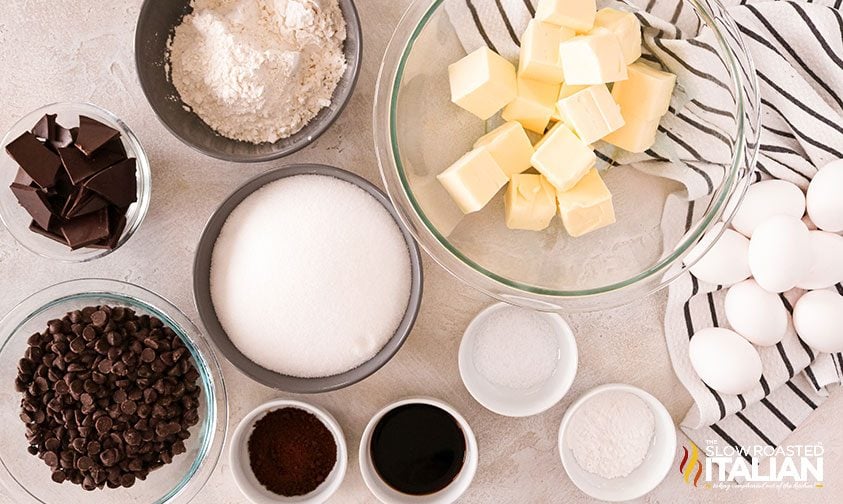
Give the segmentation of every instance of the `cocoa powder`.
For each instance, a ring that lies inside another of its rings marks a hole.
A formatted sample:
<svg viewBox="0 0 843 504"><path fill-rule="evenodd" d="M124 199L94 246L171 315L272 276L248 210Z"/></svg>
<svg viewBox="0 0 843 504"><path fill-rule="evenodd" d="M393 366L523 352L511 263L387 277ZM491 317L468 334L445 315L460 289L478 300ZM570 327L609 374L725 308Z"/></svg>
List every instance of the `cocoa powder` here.
<svg viewBox="0 0 843 504"><path fill-rule="evenodd" d="M309 494L326 480L336 463L337 457L337 446L333 435L325 425L314 415L301 409L289 407L269 412L255 423L248 442L249 459L251 468L257 480L271 492L288 497Z"/></svg>

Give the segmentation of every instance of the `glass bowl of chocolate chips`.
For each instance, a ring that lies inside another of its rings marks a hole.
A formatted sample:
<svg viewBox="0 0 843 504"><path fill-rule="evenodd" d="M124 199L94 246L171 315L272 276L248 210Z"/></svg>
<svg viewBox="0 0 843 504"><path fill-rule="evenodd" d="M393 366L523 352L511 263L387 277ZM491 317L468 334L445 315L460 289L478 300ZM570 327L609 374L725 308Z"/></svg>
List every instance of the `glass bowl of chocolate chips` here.
<svg viewBox="0 0 843 504"><path fill-rule="evenodd" d="M139 141L125 123L109 112L94 105L82 103L56 103L39 108L20 119L8 132L2 141L4 152L0 152L0 220L22 246L46 258L67 262L85 262L105 256L124 244L139 227L149 208L151 188L151 174L148 159Z"/></svg>
<svg viewBox="0 0 843 504"><path fill-rule="evenodd" d="M14 308L0 323L0 459L0 490L19 503L186 503L203 488L217 464L225 438L228 413L223 377L212 347L189 319L165 299L140 287L114 280L88 279L60 283L36 293Z"/></svg>

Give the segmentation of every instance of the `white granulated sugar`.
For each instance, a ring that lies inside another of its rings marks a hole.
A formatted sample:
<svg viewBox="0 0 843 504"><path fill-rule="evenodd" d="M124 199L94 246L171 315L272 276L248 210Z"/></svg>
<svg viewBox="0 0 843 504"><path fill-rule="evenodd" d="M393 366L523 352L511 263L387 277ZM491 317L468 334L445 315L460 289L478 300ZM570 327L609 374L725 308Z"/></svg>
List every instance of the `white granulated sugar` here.
<svg viewBox="0 0 843 504"><path fill-rule="evenodd" d="M192 0L193 10L176 29L170 44L169 62L171 79L183 102L220 135L252 143L273 142L296 133L315 117L321 109L330 105L334 91L346 68L343 44L346 38L346 26L337 0Z"/></svg>
<svg viewBox="0 0 843 504"><path fill-rule="evenodd" d="M596 395L581 406L571 420L567 436L567 442L579 466L589 472L607 479L627 476L642 464L650 449L655 430L655 417L648 405L639 397L628 392L608 391Z"/></svg>
<svg viewBox="0 0 843 504"><path fill-rule="evenodd" d="M272 182L250 195L233 210L222 229L214 248L211 269L211 297L220 323L235 346L248 358L267 369L298 377L320 377L338 374L354 368L373 357L394 334L408 306L411 287L411 267L408 248L399 227L384 206L363 190L347 182L329 176L299 175Z"/></svg>
<svg viewBox="0 0 843 504"><path fill-rule="evenodd" d="M517 307L506 306L492 312L490 316L477 322L473 353L474 364L479 373L491 383L501 387L522 390L530 389L545 383L555 372L559 359L560 350L554 327L545 314Z"/></svg>

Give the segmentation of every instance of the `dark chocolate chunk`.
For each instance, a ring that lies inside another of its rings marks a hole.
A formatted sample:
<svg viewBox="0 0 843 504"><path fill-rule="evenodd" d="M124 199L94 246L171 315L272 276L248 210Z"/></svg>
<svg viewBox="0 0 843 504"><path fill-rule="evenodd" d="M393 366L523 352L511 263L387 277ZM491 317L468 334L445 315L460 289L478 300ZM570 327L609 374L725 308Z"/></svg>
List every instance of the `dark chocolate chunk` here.
<svg viewBox="0 0 843 504"><path fill-rule="evenodd" d="M14 180L14 183L28 186L34 183L34 181L24 170L19 168L17 172L16 176Z"/></svg>
<svg viewBox="0 0 843 504"><path fill-rule="evenodd" d="M71 249L74 250L90 245L106 238L109 236L109 224L108 211L105 209L92 213L69 220L61 226L62 233Z"/></svg>
<svg viewBox="0 0 843 504"><path fill-rule="evenodd" d="M114 250L117 246L124 232L127 221L125 214L111 206L109 220L111 227L109 237L91 245L90 248L109 250Z"/></svg>
<svg viewBox="0 0 843 504"><path fill-rule="evenodd" d="M79 184L87 178L92 176L106 168L119 162L125 160L125 156L119 153L110 151L101 151L91 157L87 157L74 147L59 148L58 151L65 171L73 184Z"/></svg>
<svg viewBox="0 0 843 504"><path fill-rule="evenodd" d="M6 146L6 151L35 182L42 188L47 188L53 185L61 164L59 157L42 144L31 132L25 132Z"/></svg>
<svg viewBox="0 0 843 504"><path fill-rule="evenodd" d="M16 197L20 205L26 210L36 223L44 229L49 229L53 221L54 217L51 206L45 194L40 190L31 186L14 183L9 187Z"/></svg>
<svg viewBox="0 0 843 504"><path fill-rule="evenodd" d="M38 225L35 221L32 221L29 227L30 231L60 243L67 246L67 242L63 235L61 234L59 226L54 226L54 230L47 230Z"/></svg>
<svg viewBox="0 0 843 504"><path fill-rule="evenodd" d="M95 212L108 207L109 205L108 201L94 193L83 188L73 200L73 203L63 215L66 218L73 218Z"/></svg>
<svg viewBox="0 0 843 504"><path fill-rule="evenodd" d="M113 204L120 208L127 208L137 200L136 160L133 158L125 160L102 171L89 179L84 183L84 187L99 194Z"/></svg>
<svg viewBox="0 0 843 504"><path fill-rule="evenodd" d="M36 124L31 131L32 134L43 140L55 140L56 136L56 114L45 114Z"/></svg>
<svg viewBox="0 0 843 504"><path fill-rule="evenodd" d="M93 155L96 151L110 140L119 136L120 132L87 116L80 116L80 122L79 131L75 143L78 148L85 154L89 156Z"/></svg>

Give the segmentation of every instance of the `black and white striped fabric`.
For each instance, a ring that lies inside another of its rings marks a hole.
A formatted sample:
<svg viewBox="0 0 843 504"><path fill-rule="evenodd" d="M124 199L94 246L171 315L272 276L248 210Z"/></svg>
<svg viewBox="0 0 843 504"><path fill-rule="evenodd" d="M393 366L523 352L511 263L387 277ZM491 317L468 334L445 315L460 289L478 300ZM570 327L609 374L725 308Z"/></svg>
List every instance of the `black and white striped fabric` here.
<svg viewBox="0 0 843 504"><path fill-rule="evenodd" d="M818 167L843 156L843 0L817 0L810 2L759 0L728 0L708 3L715 11L724 6L736 23L725 35L742 41L754 59L761 96L759 150L755 180L778 178L788 180L805 189ZM629 0L622 2L598 1L598 5L635 11L643 26L644 57L678 75L677 91L654 146L642 156L619 153L606 145L597 144L598 155L606 165L630 165L643 171L679 181L685 189L670 196L664 209L663 230L666 243L674 243L706 212L712 191L719 186L727 170L738 134L735 127L735 91L724 62L718 54L713 32L705 27L689 2L681 0ZM688 360L689 337L702 328L726 324L723 307L724 290L686 275L670 287L665 326L668 348L677 374L696 402L681 425L688 436L700 445L710 439L735 446L777 446L827 398L827 387L843 382L843 355L820 354L801 341L792 329L778 346L760 349L765 372L757 389L740 396L718 394L698 379ZM457 32L467 53L485 44L513 61L518 57L520 36L535 11L536 0L445 0L445 7L454 26L475 28ZM782 302L790 309L802 293L796 290L782 295ZM754 78L743 68L747 80Z"/></svg>

